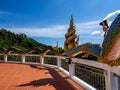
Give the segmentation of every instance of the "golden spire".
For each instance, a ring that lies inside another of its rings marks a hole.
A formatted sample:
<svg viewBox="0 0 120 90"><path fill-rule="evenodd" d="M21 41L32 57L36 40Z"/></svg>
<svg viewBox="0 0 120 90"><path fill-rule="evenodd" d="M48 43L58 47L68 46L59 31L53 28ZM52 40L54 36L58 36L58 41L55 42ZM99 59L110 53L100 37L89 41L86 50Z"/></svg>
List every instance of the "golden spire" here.
<svg viewBox="0 0 120 90"><path fill-rule="evenodd" d="M74 20L73 21L73 16L71 16L70 24L69 25L68 32L72 31L71 30L75 31Z"/></svg>
<svg viewBox="0 0 120 90"><path fill-rule="evenodd" d="M64 50L66 51L71 49L75 47L76 46L75 41L76 37L77 39L77 35L75 33L75 30L76 32L73 20L73 16L71 16L70 22L69 26L68 31L65 35L66 41L65 39L64 46Z"/></svg>
<svg viewBox="0 0 120 90"><path fill-rule="evenodd" d="M72 17L71 15L70 26L68 27L73 28L74 23L73 19L73 15Z"/></svg>

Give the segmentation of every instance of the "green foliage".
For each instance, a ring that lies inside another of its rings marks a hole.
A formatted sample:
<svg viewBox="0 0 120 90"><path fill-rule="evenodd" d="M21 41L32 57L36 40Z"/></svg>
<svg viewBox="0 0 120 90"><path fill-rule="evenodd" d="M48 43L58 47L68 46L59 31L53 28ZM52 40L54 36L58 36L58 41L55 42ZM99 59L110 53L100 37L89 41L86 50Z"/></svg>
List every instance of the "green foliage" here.
<svg viewBox="0 0 120 90"><path fill-rule="evenodd" d="M49 50L51 51L47 54L52 55L50 54L54 55L55 53L54 49L50 46L48 46L44 44L38 42L31 38L28 38L27 35L20 33L21 34L16 34L5 29L0 29L0 47L3 48L10 49L8 48L14 47L19 48L21 50L25 50L30 49L34 47L38 47L42 49L43 50L51 49Z"/></svg>

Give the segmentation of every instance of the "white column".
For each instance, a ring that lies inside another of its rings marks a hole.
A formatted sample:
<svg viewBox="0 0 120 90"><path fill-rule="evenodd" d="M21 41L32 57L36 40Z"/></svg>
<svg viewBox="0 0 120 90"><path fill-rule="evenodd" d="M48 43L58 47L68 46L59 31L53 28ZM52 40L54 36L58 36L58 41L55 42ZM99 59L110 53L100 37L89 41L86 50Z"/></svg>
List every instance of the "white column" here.
<svg viewBox="0 0 120 90"><path fill-rule="evenodd" d="M61 66L61 60L58 56L57 59L57 65L59 69Z"/></svg>
<svg viewBox="0 0 120 90"><path fill-rule="evenodd" d="M119 90L119 80L118 76L117 76L113 74L111 76L111 87L112 89L110 90Z"/></svg>
<svg viewBox="0 0 120 90"><path fill-rule="evenodd" d="M25 55L22 55L22 63L25 63Z"/></svg>
<svg viewBox="0 0 120 90"><path fill-rule="evenodd" d="M74 77L75 73L75 64L74 63L70 64L72 65L72 74Z"/></svg>
<svg viewBox="0 0 120 90"><path fill-rule="evenodd" d="M111 72L110 71L106 71L105 74L105 82L106 90L111 90Z"/></svg>
<svg viewBox="0 0 120 90"><path fill-rule="evenodd" d="M43 66L44 62L44 57L40 56L40 62Z"/></svg>
<svg viewBox="0 0 120 90"><path fill-rule="evenodd" d="M75 65L76 64L72 63L70 64L69 65L69 76L71 77L75 75Z"/></svg>
<svg viewBox="0 0 120 90"><path fill-rule="evenodd" d="M108 71L106 71L105 78L106 90L119 90L118 87L119 87L118 83L118 79L112 72Z"/></svg>
<svg viewBox="0 0 120 90"><path fill-rule="evenodd" d="M7 62L8 55L4 55L4 62Z"/></svg>

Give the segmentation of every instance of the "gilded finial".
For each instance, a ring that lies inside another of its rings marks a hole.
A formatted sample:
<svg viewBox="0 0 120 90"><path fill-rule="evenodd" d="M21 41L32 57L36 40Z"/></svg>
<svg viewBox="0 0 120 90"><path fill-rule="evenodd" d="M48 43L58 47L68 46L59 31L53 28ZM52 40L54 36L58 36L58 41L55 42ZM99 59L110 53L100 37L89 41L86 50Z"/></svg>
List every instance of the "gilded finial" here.
<svg viewBox="0 0 120 90"><path fill-rule="evenodd" d="M74 25L73 18L73 16L71 16L70 23L68 30L68 31L65 35L66 41L65 39L64 46L64 50L66 51L71 49L75 47L76 45L75 38L76 40L77 36L75 33L76 30L74 29L76 29Z"/></svg>

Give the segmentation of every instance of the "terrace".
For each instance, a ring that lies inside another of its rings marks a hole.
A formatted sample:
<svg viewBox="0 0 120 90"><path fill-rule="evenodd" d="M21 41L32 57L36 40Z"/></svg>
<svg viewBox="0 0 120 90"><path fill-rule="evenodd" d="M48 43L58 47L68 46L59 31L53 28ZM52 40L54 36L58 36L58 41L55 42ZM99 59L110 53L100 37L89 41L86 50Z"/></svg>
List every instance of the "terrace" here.
<svg viewBox="0 0 120 90"><path fill-rule="evenodd" d="M0 67L0 89L9 90L34 90L79 90L120 90L120 67L117 66L111 67L109 65L93 61L84 60L82 59L72 58L72 63L70 64L67 63L66 58L67 57L52 56L46 55L45 57L41 57L40 55L29 54L23 55L15 54L3 55L5 54L0 54L0 62L1 60Z"/></svg>

